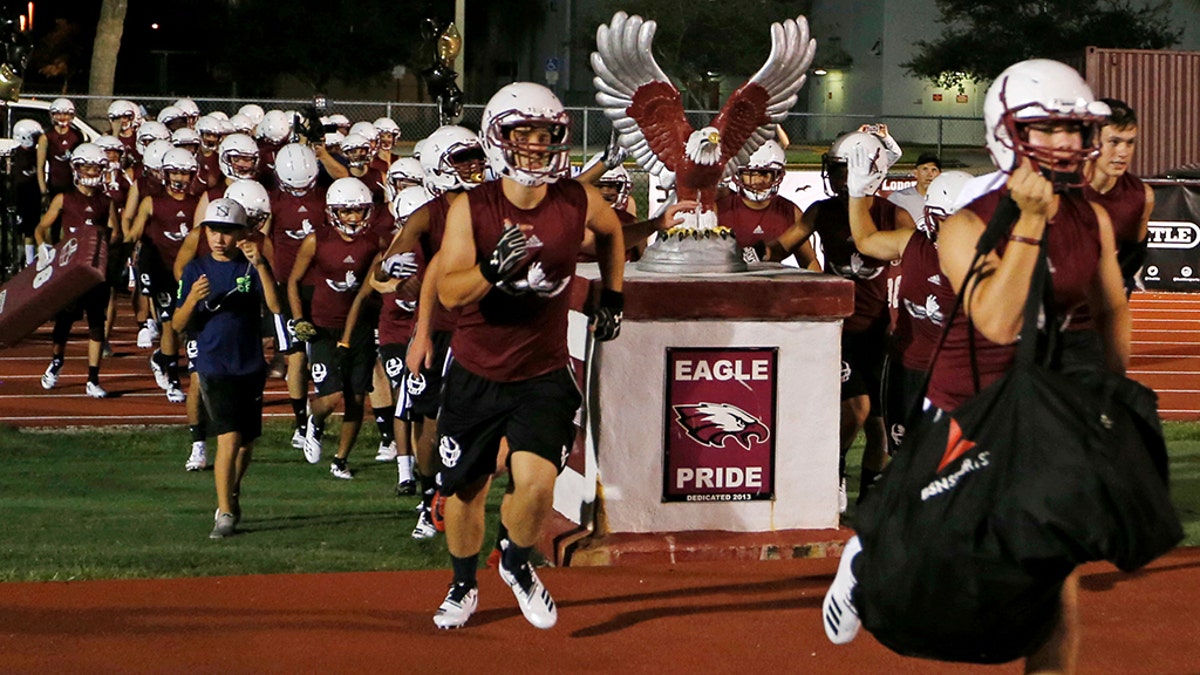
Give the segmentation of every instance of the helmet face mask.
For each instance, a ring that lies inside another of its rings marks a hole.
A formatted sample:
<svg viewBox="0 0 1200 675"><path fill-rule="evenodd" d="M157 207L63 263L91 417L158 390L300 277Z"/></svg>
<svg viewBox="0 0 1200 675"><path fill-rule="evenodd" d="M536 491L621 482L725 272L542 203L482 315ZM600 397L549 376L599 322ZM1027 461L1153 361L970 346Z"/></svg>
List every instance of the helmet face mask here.
<svg viewBox="0 0 1200 675"><path fill-rule="evenodd" d="M190 151L182 148L173 148L164 155L162 162L162 172L166 188L170 191L177 194L183 193L188 189L198 170L198 165L194 156Z"/></svg>
<svg viewBox="0 0 1200 675"><path fill-rule="evenodd" d="M786 156L782 147L774 140L765 141L732 176L732 182L742 197L754 202L764 202L770 200L778 191L784 177L784 167Z"/></svg>
<svg viewBox="0 0 1200 675"><path fill-rule="evenodd" d="M101 147L92 143L83 143L73 151L70 161L70 165L75 185L84 187L93 188L101 186L105 180L105 172L109 166L108 158Z"/></svg>
<svg viewBox="0 0 1200 675"><path fill-rule="evenodd" d="M931 240L936 243L938 232L942 222L954 212L954 205L964 186L972 179L971 175L962 171L953 170L943 172L930 183L925 196L924 217L917 224L917 228Z"/></svg>
<svg viewBox="0 0 1200 675"><path fill-rule="evenodd" d="M255 179L257 175L257 167L259 158L258 147L254 140L246 135L238 133L230 135L223 139L218 147L219 162L222 173L225 177L233 179Z"/></svg>
<svg viewBox="0 0 1200 675"><path fill-rule="evenodd" d="M631 182L627 171L621 165L607 171L595 182L595 186L606 201L616 210L625 210L628 202L628 198L631 190Z"/></svg>
<svg viewBox="0 0 1200 675"><path fill-rule="evenodd" d="M330 224L342 235L351 238L356 237L367 231L373 208L372 196L369 189L357 178L350 177L336 180L329 188L326 194L326 214Z"/></svg>
<svg viewBox="0 0 1200 675"><path fill-rule="evenodd" d="M488 165L495 175L513 180L522 185L533 186L554 182L568 173L570 154L570 118L556 96L544 86L528 82L517 82L501 88L484 107L481 141L488 160Z"/></svg>

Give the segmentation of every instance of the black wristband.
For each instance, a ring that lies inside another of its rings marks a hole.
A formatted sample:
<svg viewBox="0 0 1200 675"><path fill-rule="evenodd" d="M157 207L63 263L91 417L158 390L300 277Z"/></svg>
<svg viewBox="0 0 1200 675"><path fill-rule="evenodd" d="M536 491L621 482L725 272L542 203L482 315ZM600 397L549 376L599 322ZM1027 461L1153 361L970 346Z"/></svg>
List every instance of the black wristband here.
<svg viewBox="0 0 1200 675"><path fill-rule="evenodd" d="M501 278L496 269L485 260L479 263L479 269L482 276L489 284L496 285L501 279Z"/></svg>
<svg viewBox="0 0 1200 675"><path fill-rule="evenodd" d="M618 313L623 312L624 301L622 292L608 289L602 289L599 300L599 306L611 309Z"/></svg>
<svg viewBox="0 0 1200 675"><path fill-rule="evenodd" d="M754 249L755 253L760 261L766 261L768 249L766 242L762 241L758 241L753 244L752 247Z"/></svg>

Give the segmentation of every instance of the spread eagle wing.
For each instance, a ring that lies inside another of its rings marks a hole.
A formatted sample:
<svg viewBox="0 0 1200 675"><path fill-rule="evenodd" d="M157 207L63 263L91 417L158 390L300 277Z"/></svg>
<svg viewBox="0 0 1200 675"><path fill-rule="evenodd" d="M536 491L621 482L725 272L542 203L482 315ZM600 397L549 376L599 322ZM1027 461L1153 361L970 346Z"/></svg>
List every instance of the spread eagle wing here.
<svg viewBox="0 0 1200 675"><path fill-rule="evenodd" d="M784 121L788 112L795 104L800 89L806 81L806 72L813 59L816 43L810 36L808 24L804 16L771 25L772 48L768 58L760 70L730 96L713 123L721 135L721 161L726 163L725 177L731 176L765 141L774 137L774 130L768 125Z"/></svg>
<svg viewBox="0 0 1200 675"><path fill-rule="evenodd" d="M617 11L609 25L601 25L597 31L597 51L591 54L597 103L604 109L619 137L621 144L642 168L659 178L664 185L673 185L675 172L683 161L685 144L693 129L685 117L680 93L655 61L651 49L657 23Z"/></svg>

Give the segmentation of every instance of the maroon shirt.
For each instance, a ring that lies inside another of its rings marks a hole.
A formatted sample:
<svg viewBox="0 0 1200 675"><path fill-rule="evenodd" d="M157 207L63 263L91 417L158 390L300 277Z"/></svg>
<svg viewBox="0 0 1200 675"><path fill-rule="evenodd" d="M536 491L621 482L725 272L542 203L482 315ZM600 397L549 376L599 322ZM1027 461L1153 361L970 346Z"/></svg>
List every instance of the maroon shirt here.
<svg viewBox="0 0 1200 675"><path fill-rule="evenodd" d="M114 202L116 208L119 217L125 206L131 187L129 176L125 171L119 169L110 173L112 180L104 185L105 194Z"/></svg>
<svg viewBox="0 0 1200 675"><path fill-rule="evenodd" d="M302 196L296 196L282 189L277 189L269 193L272 214L271 234L274 256L273 269L279 282L284 283L289 278L301 245L306 237L325 224L325 189L315 186ZM304 285L312 285L313 272L311 268L303 281Z"/></svg>
<svg viewBox="0 0 1200 675"><path fill-rule="evenodd" d="M66 133L60 133L51 124L49 129L44 133L47 140L47 158L48 174L47 185L54 191L66 191L74 188L74 181L69 161L71 152L84 142L81 134L73 127L69 126Z"/></svg>
<svg viewBox="0 0 1200 675"><path fill-rule="evenodd" d="M901 355L901 363L906 369L924 371L929 369L930 361L945 324L946 315L952 310L955 299L955 291L941 271L936 246L926 235L918 231L911 235L903 253L898 292L899 308L894 334L894 342Z"/></svg>
<svg viewBox="0 0 1200 675"><path fill-rule="evenodd" d="M794 224L797 207L791 202L777 195L772 196L763 210L755 209L746 205L740 194L733 192L716 202L716 209L720 225L731 229L736 237L737 245L741 248L751 247L760 242L770 242L775 240Z"/></svg>
<svg viewBox="0 0 1200 675"><path fill-rule="evenodd" d="M334 227L323 227L316 230L316 250L310 266L315 270L314 289L312 304L312 321L315 325L326 328L343 329L356 294L370 272L370 266L376 254L381 250L379 240L368 231L348 241L344 239Z"/></svg>
<svg viewBox="0 0 1200 675"><path fill-rule="evenodd" d="M851 280L855 283L855 313L844 321L843 333L860 333L875 329L883 330L888 321L887 284L887 270L889 263L861 254L855 246L849 225L848 202L845 198L835 197L815 202L811 208L815 210L815 230L819 235L825 258L825 271ZM879 231L894 230L897 205L875 196L870 211Z"/></svg>
<svg viewBox="0 0 1200 675"><path fill-rule="evenodd" d="M68 234L74 234L84 227L98 227L107 228L110 211L111 199L99 189L94 190L92 196L85 195L76 189L72 189L68 192L64 192L61 216L64 237Z"/></svg>
<svg viewBox="0 0 1200 675"><path fill-rule="evenodd" d="M1140 179L1127 172L1117 180L1113 188L1103 195L1089 185L1084 186L1083 193L1086 200L1104 207L1110 216L1115 240L1118 247L1123 243L1130 242L1135 243L1139 240L1138 232L1144 213L1146 204L1145 185Z"/></svg>
<svg viewBox="0 0 1200 675"><path fill-rule="evenodd" d="M1051 272L1051 280L1057 315L1060 321L1084 304L1099 269L1100 245L1097 220L1092 205L1077 194L1060 195L1059 210L1046 225L1044 239ZM967 320L961 309L953 318L946 344L933 366L933 372L927 396L935 405L944 410L954 410L975 393L969 353L969 337ZM1016 345L1002 345L991 342L976 330L974 335L980 387L984 388L999 379L1010 368L1016 353ZM966 207L987 223L1001 198L1008 192L1006 187L980 197ZM1009 243L1003 239L996 252L1002 257Z"/></svg>
<svg viewBox="0 0 1200 675"><path fill-rule="evenodd" d="M175 261L182 244L193 224L195 211L198 204L198 197L187 195L178 200L166 194L151 197L153 210L144 227L142 238L149 241L156 249L167 270L173 270Z"/></svg>
<svg viewBox="0 0 1200 675"><path fill-rule="evenodd" d="M204 191L213 186L224 184L225 178L220 168L220 160L217 151L206 156L202 151L197 153L198 170L196 176L196 182L201 185Z"/></svg>
<svg viewBox="0 0 1200 675"><path fill-rule="evenodd" d="M417 298L415 294L410 296L395 292L381 294L382 306L380 311L378 336L379 344L407 344L411 338L416 321ZM419 246L414 252L418 266L418 275L424 275L425 261Z"/></svg>
<svg viewBox="0 0 1200 675"><path fill-rule="evenodd" d="M383 185L385 181L385 173L369 165L366 171L362 176L355 176L351 172L351 176L356 178L362 182L368 188L372 195L373 201L377 206L386 204L386 195Z"/></svg>
<svg viewBox="0 0 1200 675"><path fill-rule="evenodd" d="M445 230L446 219L451 203L450 199L445 193L432 198L422 208L428 209L428 228L426 234L420 239L425 261L430 259L440 249ZM432 332L445 332L454 331L460 311L445 308L439 301L434 309L430 323Z"/></svg>
<svg viewBox="0 0 1200 675"><path fill-rule="evenodd" d="M463 308L451 343L455 360L470 372L493 381L506 382L525 380L568 366L567 328L570 294L566 291L574 275L587 217L587 195L582 186L574 180L563 179L548 185L546 195L534 209L519 210L504 197L500 180L485 183L467 193L472 219L477 260L489 256L499 241L505 219L533 227L526 235L531 244L524 262L510 278L496 285L480 300Z"/></svg>

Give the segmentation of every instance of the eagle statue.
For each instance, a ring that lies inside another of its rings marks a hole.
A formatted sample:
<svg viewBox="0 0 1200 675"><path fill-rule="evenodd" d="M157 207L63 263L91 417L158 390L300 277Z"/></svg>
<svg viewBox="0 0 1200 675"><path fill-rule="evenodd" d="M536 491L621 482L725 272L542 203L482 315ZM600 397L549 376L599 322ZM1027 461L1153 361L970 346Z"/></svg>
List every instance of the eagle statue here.
<svg viewBox="0 0 1200 675"><path fill-rule="evenodd" d="M657 23L618 11L609 24L597 29L597 50L591 54L597 103L604 109L621 144L641 167L651 174L680 201L698 201L698 210L685 214L683 224L671 228L650 247L638 268L653 271L734 271L746 269L731 232L718 226L715 208L717 185L732 174L774 133L773 124L783 121L795 103L816 49L804 16L771 25L772 48L763 68L731 94L718 115L706 126L694 130L685 117L681 94L653 59L652 44Z"/></svg>

